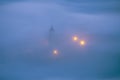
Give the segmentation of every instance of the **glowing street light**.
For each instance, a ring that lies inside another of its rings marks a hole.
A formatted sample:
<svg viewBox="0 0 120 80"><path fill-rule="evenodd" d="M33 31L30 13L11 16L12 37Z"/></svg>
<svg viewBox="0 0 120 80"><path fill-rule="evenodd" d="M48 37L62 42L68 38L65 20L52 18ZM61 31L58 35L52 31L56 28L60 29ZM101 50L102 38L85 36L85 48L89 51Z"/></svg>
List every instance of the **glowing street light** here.
<svg viewBox="0 0 120 80"><path fill-rule="evenodd" d="M53 54L56 55L58 54L58 51L57 50L53 50Z"/></svg>
<svg viewBox="0 0 120 80"><path fill-rule="evenodd" d="M81 40L80 43L80 45L83 45L81 46L85 45L85 41L83 40Z"/></svg>
<svg viewBox="0 0 120 80"><path fill-rule="evenodd" d="M77 41L78 39L77 35L76 37L75 35L73 38L74 41Z"/></svg>

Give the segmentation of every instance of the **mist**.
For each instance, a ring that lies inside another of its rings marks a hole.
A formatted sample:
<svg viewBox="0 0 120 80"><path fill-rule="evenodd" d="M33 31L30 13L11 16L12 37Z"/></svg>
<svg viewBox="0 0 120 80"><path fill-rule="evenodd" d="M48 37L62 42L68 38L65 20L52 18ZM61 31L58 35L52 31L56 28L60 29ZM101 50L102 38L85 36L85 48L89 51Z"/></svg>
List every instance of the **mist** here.
<svg viewBox="0 0 120 80"><path fill-rule="evenodd" d="M94 0L90 0L90 3L88 0L82 1L74 0L76 1L70 0L71 1L63 0L54 0L50 1L46 0L45 1L19 0L20 1L14 0L10 1L6 0L1 0L0 9L0 80L119 80L120 78L120 49L119 51L120 45L120 30L119 26L120 24L119 6L115 5L119 3L119 1L110 0L110 2L105 1L99 1L94 2ZM86 42L85 46L80 46L79 43L72 41L72 37L76 35L82 40L85 40ZM49 42L49 29L53 26L55 33L54 39L53 43ZM54 44L54 48L58 50L58 55L52 54L53 46Z"/></svg>

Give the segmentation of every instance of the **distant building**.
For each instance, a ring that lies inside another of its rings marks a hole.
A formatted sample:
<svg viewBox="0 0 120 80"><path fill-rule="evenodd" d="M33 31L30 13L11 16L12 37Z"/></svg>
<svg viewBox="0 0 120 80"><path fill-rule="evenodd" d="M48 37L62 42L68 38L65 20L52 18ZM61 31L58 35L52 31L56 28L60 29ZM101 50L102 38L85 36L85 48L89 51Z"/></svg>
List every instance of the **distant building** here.
<svg viewBox="0 0 120 80"><path fill-rule="evenodd" d="M53 26L51 26L51 28L49 30L49 34L48 38L50 38L48 40L50 44L54 45L55 43L55 30Z"/></svg>

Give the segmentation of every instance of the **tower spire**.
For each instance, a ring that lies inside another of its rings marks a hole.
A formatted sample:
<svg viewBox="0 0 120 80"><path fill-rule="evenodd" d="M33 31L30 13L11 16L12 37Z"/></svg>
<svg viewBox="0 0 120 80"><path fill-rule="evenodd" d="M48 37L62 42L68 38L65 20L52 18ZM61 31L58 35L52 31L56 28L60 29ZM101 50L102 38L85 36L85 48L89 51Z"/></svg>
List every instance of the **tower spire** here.
<svg viewBox="0 0 120 80"><path fill-rule="evenodd" d="M49 30L49 42L52 43L54 42L55 38L55 31L53 26L51 26L51 28Z"/></svg>
<svg viewBox="0 0 120 80"><path fill-rule="evenodd" d="M50 31L51 32L55 31L53 26L51 26Z"/></svg>

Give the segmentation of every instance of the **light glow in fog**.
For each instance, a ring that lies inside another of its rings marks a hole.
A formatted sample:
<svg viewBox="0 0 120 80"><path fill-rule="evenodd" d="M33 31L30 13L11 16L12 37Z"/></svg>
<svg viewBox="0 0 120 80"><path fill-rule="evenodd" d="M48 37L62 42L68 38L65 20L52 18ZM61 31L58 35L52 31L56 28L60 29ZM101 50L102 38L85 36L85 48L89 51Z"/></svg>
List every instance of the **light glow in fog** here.
<svg viewBox="0 0 120 80"><path fill-rule="evenodd" d="M53 54L56 55L58 54L58 50L54 49L56 50L53 50Z"/></svg>
<svg viewBox="0 0 120 80"><path fill-rule="evenodd" d="M85 45L85 41L83 40L81 40L80 43L80 45L84 46Z"/></svg>
<svg viewBox="0 0 120 80"><path fill-rule="evenodd" d="M73 38L74 41L77 41L78 39L77 35L76 37L75 35Z"/></svg>

